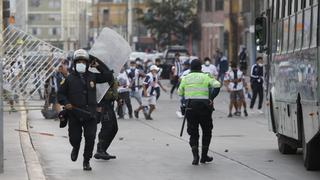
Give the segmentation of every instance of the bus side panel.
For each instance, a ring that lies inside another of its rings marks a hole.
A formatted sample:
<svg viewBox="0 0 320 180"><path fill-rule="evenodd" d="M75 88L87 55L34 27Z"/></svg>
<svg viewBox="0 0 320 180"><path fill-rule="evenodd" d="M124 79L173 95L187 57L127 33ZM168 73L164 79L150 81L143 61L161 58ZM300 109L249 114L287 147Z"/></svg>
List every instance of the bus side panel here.
<svg viewBox="0 0 320 180"><path fill-rule="evenodd" d="M306 142L310 141L319 131L319 119L317 102L318 96L317 92L318 86L318 61L317 56L318 52L317 48L314 48L306 50L302 50L300 60L297 65L298 65L298 78L299 82L297 88L298 92L300 93L301 99L302 108L303 116L303 125Z"/></svg>

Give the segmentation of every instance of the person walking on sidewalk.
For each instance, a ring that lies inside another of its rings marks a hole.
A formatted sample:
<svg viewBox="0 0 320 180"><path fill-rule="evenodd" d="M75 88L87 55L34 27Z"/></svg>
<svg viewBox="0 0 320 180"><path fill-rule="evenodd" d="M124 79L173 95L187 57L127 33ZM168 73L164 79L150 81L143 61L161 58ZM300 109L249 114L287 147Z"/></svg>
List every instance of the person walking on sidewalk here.
<svg viewBox="0 0 320 180"><path fill-rule="evenodd" d="M95 159L101 159L106 160L115 159L116 157L117 156L110 155L107 151L118 131L118 125L116 115L114 109L114 102L119 99L118 88L118 86L117 81L113 81L115 82L112 82L110 87L103 98L99 104L99 108L97 109L98 113L101 116L98 116L100 121L101 121L101 127L100 131L98 135L99 141L97 145L97 151L95 155L94 154Z"/></svg>
<svg viewBox="0 0 320 180"><path fill-rule="evenodd" d="M257 96L258 94L259 96L259 100L258 109L259 113L263 113L263 111L261 111L263 100L263 76L264 72L263 67L263 58L261 57L257 57L256 62L257 63L253 65L251 69L251 73L250 78L251 86L253 94L253 95L251 100L250 109L253 109Z"/></svg>
<svg viewBox="0 0 320 180"><path fill-rule="evenodd" d="M139 118L139 111L143 109L145 105L146 106L150 106L149 111L147 114L145 112L145 116L146 120L153 120L151 116L152 113L155 109L156 102L155 89L154 89L158 83L158 78L157 73L159 69L158 68L155 64L150 67L150 71L147 75L143 84L142 101L142 105L136 110L134 112L136 118ZM159 84L161 88L165 91L165 89Z"/></svg>
<svg viewBox="0 0 320 180"><path fill-rule="evenodd" d="M209 99L210 92L210 88L220 88L221 84L216 79L211 77L207 74L201 72L201 64L200 60L193 60L191 63L191 71L189 74L182 78L178 91L180 96L184 96L187 102L186 108L190 110L186 110L187 126L187 131L190 136L189 144L190 144L192 150L193 158L192 165L198 165L200 157L199 156L199 124L202 129L203 134L202 141L202 153L200 162L203 163L210 162L214 159L212 157L208 156L208 152L211 140L212 134L213 124L212 120L213 104L212 100Z"/></svg>
<svg viewBox="0 0 320 180"><path fill-rule="evenodd" d="M82 132L84 132L85 143L84 152L83 170L88 171L92 170L89 162L92 157L93 148L94 148L97 126L97 122L95 116L97 104L96 97L97 99L96 90L96 83L112 82L113 79L112 72L95 62L90 64L89 59L89 55L84 49L79 49L74 52L74 70L65 80L61 82L61 86L58 92L58 100L61 105L63 105L68 112L69 121L68 122L69 140L73 148L71 154L71 161L77 161L82 136ZM88 71L89 66L96 68L100 73L92 73Z"/></svg>
<svg viewBox="0 0 320 180"><path fill-rule="evenodd" d="M246 106L244 94L244 88L246 84L245 81L243 73L238 67L236 63L232 62L231 66L231 70L229 70L226 74L225 78L225 82L224 82L228 92L230 93L229 113L228 117L232 117L232 108L235 107L236 112L233 114L236 116L241 116L241 107L243 104L244 108L244 112L245 116L248 116L247 109L246 111Z"/></svg>

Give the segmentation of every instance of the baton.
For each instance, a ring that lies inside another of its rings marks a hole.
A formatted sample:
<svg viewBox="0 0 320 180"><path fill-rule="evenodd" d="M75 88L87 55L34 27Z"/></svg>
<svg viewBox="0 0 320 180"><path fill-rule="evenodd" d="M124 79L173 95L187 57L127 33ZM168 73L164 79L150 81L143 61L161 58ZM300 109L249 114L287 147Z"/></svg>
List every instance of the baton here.
<svg viewBox="0 0 320 180"><path fill-rule="evenodd" d="M81 109L81 108L74 107L71 109L74 109L80 112L84 113L88 115L91 115L91 112Z"/></svg>
<svg viewBox="0 0 320 180"><path fill-rule="evenodd" d="M73 109L88 115L91 115L91 112L84 110L80 108L76 107L73 106L71 110ZM62 108L65 109L65 107Z"/></svg>
<svg viewBox="0 0 320 180"><path fill-rule="evenodd" d="M180 133L180 137L182 137L184 129L186 118L187 114L187 110L191 108L188 108L189 104L189 102L192 100L189 100L191 99L187 100L186 105L184 116L183 122L182 125Z"/></svg>

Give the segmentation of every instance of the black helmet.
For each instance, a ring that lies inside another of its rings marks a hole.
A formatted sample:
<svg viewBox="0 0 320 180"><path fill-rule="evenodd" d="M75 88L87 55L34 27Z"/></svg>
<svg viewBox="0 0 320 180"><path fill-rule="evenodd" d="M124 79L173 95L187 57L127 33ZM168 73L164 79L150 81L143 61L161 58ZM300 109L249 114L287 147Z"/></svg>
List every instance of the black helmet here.
<svg viewBox="0 0 320 180"><path fill-rule="evenodd" d="M194 59L196 60L192 60L190 70L191 68L191 72L192 71L200 72L202 68L202 65L200 60L198 59Z"/></svg>

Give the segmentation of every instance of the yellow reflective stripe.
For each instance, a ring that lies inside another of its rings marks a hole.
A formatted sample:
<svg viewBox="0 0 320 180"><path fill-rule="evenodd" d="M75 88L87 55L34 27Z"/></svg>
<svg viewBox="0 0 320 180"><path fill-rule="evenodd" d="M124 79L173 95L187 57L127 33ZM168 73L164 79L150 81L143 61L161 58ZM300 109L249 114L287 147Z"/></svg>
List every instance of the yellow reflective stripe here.
<svg viewBox="0 0 320 180"><path fill-rule="evenodd" d="M194 91L201 92L207 92L208 91L208 87L186 87L185 90L185 92L196 92Z"/></svg>
<svg viewBox="0 0 320 180"><path fill-rule="evenodd" d="M185 96L186 99L203 99L207 100L208 98L208 96Z"/></svg>

